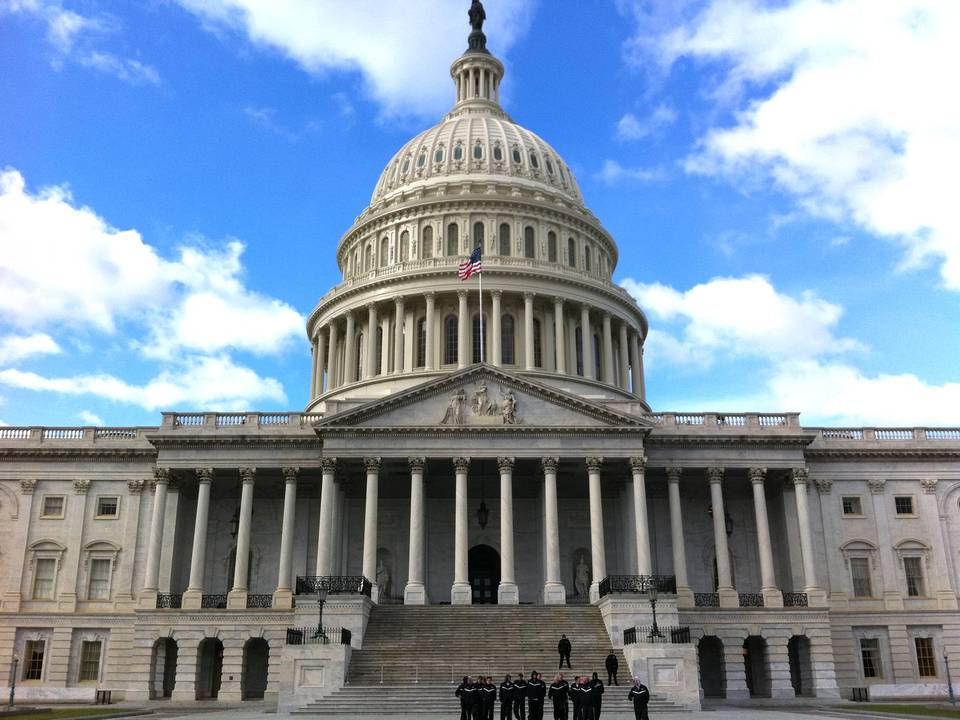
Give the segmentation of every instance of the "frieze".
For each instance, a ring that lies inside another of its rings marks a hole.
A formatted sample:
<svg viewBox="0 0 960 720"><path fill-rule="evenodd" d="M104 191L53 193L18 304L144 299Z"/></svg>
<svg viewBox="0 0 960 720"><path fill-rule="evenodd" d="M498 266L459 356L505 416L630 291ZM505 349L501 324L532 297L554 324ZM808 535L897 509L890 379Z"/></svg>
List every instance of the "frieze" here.
<svg viewBox="0 0 960 720"><path fill-rule="evenodd" d="M492 399L488 392L486 381L481 379L467 401L467 394L462 387L455 393L446 409L441 425L469 426L516 425L522 422L517 414L517 401L511 389L501 389L501 396L499 400Z"/></svg>

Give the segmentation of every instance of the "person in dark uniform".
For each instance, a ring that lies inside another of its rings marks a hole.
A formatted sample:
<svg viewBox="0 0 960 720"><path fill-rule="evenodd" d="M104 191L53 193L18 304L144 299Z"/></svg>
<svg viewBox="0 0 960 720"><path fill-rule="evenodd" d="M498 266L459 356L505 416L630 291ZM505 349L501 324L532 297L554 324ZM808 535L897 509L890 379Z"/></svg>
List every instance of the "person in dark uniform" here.
<svg viewBox="0 0 960 720"><path fill-rule="evenodd" d="M553 716L554 720L568 720L569 708L569 685L565 680L562 674L557 674L554 679L548 690L548 697L552 700L554 713Z"/></svg>
<svg viewBox="0 0 960 720"><path fill-rule="evenodd" d="M539 672L532 672L531 679L528 684L527 694L529 706L529 720L543 720L544 701L547 690L546 684L541 678Z"/></svg>
<svg viewBox="0 0 960 720"><path fill-rule="evenodd" d="M605 661L605 665L608 675L608 685L618 685L617 675L619 662L612 648Z"/></svg>
<svg viewBox="0 0 960 720"><path fill-rule="evenodd" d="M468 676L464 676L462 681L455 691L455 695L460 699L461 713L460 720L472 720L473 701L476 695L472 682Z"/></svg>
<svg viewBox="0 0 960 720"><path fill-rule="evenodd" d="M580 676L575 676L573 681L569 688L568 693L572 703L573 713L573 720L583 720L583 714L581 704L583 699L581 687Z"/></svg>
<svg viewBox="0 0 960 720"><path fill-rule="evenodd" d="M644 685L639 677L635 677L633 686L628 694L628 698L633 704L635 716L635 720L649 720L648 709L649 697L650 699L649 689Z"/></svg>
<svg viewBox="0 0 960 720"><path fill-rule="evenodd" d="M558 644L558 652L560 656L560 661L557 669L562 669L565 658L566 660L568 669L570 669L570 657L572 649L571 643L563 633Z"/></svg>
<svg viewBox="0 0 960 720"><path fill-rule="evenodd" d="M602 697L604 690L604 686L602 682L598 677L598 673L594 672L590 684L592 691L592 698L593 716L594 720L599 720L601 715L602 703Z"/></svg>
<svg viewBox="0 0 960 720"><path fill-rule="evenodd" d="M515 690L511 675L507 674L503 682L499 687L500 715L500 720L511 720L512 716L514 695Z"/></svg>
<svg viewBox="0 0 960 720"><path fill-rule="evenodd" d="M494 720L494 709L497 693L497 689L493 682L492 676L488 676L482 679L484 680L479 692L481 700L480 706L481 710L479 720Z"/></svg>
<svg viewBox="0 0 960 720"><path fill-rule="evenodd" d="M514 709L513 711L515 720L526 720L526 696L528 684L522 672L518 674L518 678L514 683Z"/></svg>
<svg viewBox="0 0 960 720"><path fill-rule="evenodd" d="M588 676L583 676L580 680L579 690L580 698L580 708L581 720L595 720L595 692Z"/></svg>

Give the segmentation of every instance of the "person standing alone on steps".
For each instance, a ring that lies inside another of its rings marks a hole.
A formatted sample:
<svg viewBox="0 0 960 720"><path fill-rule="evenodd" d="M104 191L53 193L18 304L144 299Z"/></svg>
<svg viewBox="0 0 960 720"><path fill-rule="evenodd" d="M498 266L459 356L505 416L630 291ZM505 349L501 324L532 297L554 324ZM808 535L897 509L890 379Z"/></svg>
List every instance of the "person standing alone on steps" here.
<svg viewBox="0 0 960 720"><path fill-rule="evenodd" d="M608 675L608 685L618 685L617 677L618 667L618 660L612 648L605 661L605 665Z"/></svg>
<svg viewBox="0 0 960 720"><path fill-rule="evenodd" d="M570 657L572 649L571 643L563 633L558 644L558 652L560 656L560 661L557 669L562 669L565 658L566 660L568 669L570 669Z"/></svg>
<svg viewBox="0 0 960 720"><path fill-rule="evenodd" d="M635 720L649 720L648 709L649 697L650 697L648 688L644 685L638 676L634 680L634 685L628 694L628 698L633 704L635 716Z"/></svg>

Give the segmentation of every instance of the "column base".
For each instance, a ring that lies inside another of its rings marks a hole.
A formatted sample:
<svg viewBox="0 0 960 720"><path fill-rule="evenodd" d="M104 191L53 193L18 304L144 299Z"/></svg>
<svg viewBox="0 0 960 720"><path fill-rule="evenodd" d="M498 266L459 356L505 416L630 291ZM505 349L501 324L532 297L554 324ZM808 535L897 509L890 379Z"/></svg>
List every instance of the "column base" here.
<svg viewBox="0 0 960 720"><path fill-rule="evenodd" d="M589 598L591 603L595 603L599 601L599 581L591 583L589 590Z"/></svg>
<svg viewBox="0 0 960 720"><path fill-rule="evenodd" d="M370 597L373 602L379 604L380 588L376 582L371 582L371 592Z"/></svg>
<svg viewBox="0 0 960 720"><path fill-rule="evenodd" d="M721 608L739 608L740 604L739 593L733 588L722 588L718 588L719 603Z"/></svg>
<svg viewBox="0 0 960 720"><path fill-rule="evenodd" d="M885 609L890 610L904 610L904 602L903 595L898 591L883 591L883 600Z"/></svg>
<svg viewBox="0 0 960 720"><path fill-rule="evenodd" d="M5 611L20 612L21 596L19 592L9 591L11 592L5 592L3 596L2 606Z"/></svg>
<svg viewBox="0 0 960 720"><path fill-rule="evenodd" d="M58 599L58 611L70 613L76 612L77 602L77 593L61 593Z"/></svg>
<svg viewBox="0 0 960 720"><path fill-rule="evenodd" d="M227 609L246 609L248 592L247 590L233 590L228 593L227 600Z"/></svg>
<svg viewBox="0 0 960 720"><path fill-rule="evenodd" d="M764 607L769 608L780 608L784 607L783 602L783 596L781 591L776 588L765 588L760 591L764 599Z"/></svg>
<svg viewBox="0 0 960 720"><path fill-rule="evenodd" d="M137 604L140 609L157 609L157 602L158 592L154 590L145 590L138 595Z"/></svg>
<svg viewBox="0 0 960 720"><path fill-rule="evenodd" d="M771 688L771 699L791 699L796 697L796 693L792 686L788 687L775 687Z"/></svg>
<svg viewBox="0 0 960 720"><path fill-rule="evenodd" d="M829 605L827 593L822 589L818 587L811 587L804 589L808 597L808 606L813 607L826 607Z"/></svg>
<svg viewBox="0 0 960 720"><path fill-rule="evenodd" d="M273 593L272 607L275 609L293 609L293 592L289 589L278 589Z"/></svg>
<svg viewBox="0 0 960 720"><path fill-rule="evenodd" d="M201 608L203 591L201 590L188 590L183 593L182 600L182 608L192 610Z"/></svg>
<svg viewBox="0 0 960 720"><path fill-rule="evenodd" d="M957 596L954 592L947 590L943 590L941 591L937 591L936 595L938 603L938 608L942 610L958 610L958 605Z"/></svg>
<svg viewBox="0 0 960 720"><path fill-rule="evenodd" d="M451 589L451 605L472 605L472 588L469 583L454 583Z"/></svg>
<svg viewBox="0 0 960 720"><path fill-rule="evenodd" d="M749 688L743 687L745 688L727 688L725 695L725 699L730 700L738 700L747 699L751 698Z"/></svg>
<svg viewBox="0 0 960 720"><path fill-rule="evenodd" d="M172 691L170 700L173 702L188 702L196 701L196 690L194 686L189 689L185 689L181 690L175 689Z"/></svg>
<svg viewBox="0 0 960 720"><path fill-rule="evenodd" d="M118 609L129 610L136 608L136 600L132 594L128 593L118 593L115 597L115 604Z"/></svg>
<svg viewBox="0 0 960 720"><path fill-rule="evenodd" d="M404 605L426 605L426 599L425 586L421 583L407 583L404 589Z"/></svg>
<svg viewBox="0 0 960 720"><path fill-rule="evenodd" d="M676 590L677 602L677 608L691 608L695 607L695 599L693 590L689 587L685 586L677 586Z"/></svg>
<svg viewBox="0 0 960 720"><path fill-rule="evenodd" d="M546 583L543 589L542 597L544 605L562 605L566 604L566 592L563 583Z"/></svg>
<svg viewBox="0 0 960 720"><path fill-rule="evenodd" d="M498 587L498 604L503 605L519 605L519 594L517 585L512 582L501 582Z"/></svg>

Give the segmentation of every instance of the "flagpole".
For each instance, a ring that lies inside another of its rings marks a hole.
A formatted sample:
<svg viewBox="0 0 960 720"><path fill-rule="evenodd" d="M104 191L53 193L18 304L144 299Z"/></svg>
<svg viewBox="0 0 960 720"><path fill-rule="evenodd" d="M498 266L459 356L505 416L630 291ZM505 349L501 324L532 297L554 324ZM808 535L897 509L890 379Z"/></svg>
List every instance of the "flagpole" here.
<svg viewBox="0 0 960 720"><path fill-rule="evenodd" d="M483 273L482 268L478 274L479 288L479 312L480 334L480 359L481 363L485 361L484 348L484 318L483 311L482 288L482 275Z"/></svg>

